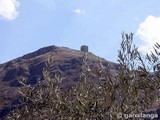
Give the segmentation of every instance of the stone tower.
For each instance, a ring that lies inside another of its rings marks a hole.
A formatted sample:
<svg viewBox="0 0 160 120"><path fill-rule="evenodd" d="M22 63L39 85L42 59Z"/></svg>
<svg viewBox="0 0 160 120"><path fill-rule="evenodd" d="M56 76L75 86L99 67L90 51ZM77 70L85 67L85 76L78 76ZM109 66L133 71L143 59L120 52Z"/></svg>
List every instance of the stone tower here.
<svg viewBox="0 0 160 120"><path fill-rule="evenodd" d="M81 46L81 51L86 52L88 52L88 46L84 45Z"/></svg>

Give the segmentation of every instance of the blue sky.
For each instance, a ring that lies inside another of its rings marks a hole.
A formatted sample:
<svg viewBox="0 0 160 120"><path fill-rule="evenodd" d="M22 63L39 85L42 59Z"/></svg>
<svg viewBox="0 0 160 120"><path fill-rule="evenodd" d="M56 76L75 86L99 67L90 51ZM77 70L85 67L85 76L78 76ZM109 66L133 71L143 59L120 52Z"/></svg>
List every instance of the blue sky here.
<svg viewBox="0 0 160 120"><path fill-rule="evenodd" d="M116 62L117 58L117 53L121 39L121 34L123 31L128 33L133 32L134 34L134 43L140 47L141 52L146 52L151 49L151 45L152 47L155 42L160 42L160 0L0 0L0 63L3 63L26 54L34 51L42 47L53 45L59 46L63 46L79 50L80 46L84 44L89 46L89 51L95 54L108 60Z"/></svg>

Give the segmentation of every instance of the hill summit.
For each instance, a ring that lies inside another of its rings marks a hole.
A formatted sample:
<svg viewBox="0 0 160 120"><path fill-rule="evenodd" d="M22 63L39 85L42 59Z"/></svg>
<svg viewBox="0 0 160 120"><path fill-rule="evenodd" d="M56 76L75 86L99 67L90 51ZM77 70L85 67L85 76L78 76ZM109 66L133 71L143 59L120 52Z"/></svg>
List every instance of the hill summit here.
<svg viewBox="0 0 160 120"><path fill-rule="evenodd" d="M102 62L105 67L106 65L106 69L111 72L117 70L118 66L118 64L113 63L106 60L97 56L90 52L81 51L72 49L65 47L59 47L52 45L54 46L50 46L42 48L34 52L25 55L0 65L0 88L1 86L0 93L0 103L1 101L0 108L0 113L2 116L6 114L6 111L10 109L9 106L16 103L18 95L17 93L17 89L22 86L18 81L23 79L25 80L27 84L31 84L32 85L36 84L38 80L43 80L43 70L45 67L49 57L51 56L55 67L54 72L59 74L65 79L63 83L64 86L77 83L78 78L81 71L82 59L87 52L88 60L88 62L91 67L96 68L96 64L100 61Z"/></svg>

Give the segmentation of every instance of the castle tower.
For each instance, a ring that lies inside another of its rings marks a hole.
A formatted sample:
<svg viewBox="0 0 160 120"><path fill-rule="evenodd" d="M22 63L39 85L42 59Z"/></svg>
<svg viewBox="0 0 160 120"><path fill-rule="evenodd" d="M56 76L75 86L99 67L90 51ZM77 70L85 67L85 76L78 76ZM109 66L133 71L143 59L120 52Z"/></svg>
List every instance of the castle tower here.
<svg viewBox="0 0 160 120"><path fill-rule="evenodd" d="M86 52L88 52L88 46L84 45L81 46L81 51Z"/></svg>

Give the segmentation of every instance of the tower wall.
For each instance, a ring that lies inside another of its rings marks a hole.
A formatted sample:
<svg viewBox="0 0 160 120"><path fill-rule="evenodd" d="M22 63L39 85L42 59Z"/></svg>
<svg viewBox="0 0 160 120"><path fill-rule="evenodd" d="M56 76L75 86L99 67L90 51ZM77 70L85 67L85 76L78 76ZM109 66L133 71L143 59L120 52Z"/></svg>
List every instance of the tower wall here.
<svg viewBox="0 0 160 120"><path fill-rule="evenodd" d="M88 46L84 45L81 46L81 51L86 52L88 52Z"/></svg>

